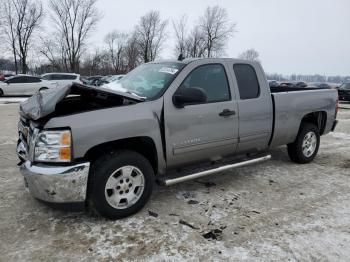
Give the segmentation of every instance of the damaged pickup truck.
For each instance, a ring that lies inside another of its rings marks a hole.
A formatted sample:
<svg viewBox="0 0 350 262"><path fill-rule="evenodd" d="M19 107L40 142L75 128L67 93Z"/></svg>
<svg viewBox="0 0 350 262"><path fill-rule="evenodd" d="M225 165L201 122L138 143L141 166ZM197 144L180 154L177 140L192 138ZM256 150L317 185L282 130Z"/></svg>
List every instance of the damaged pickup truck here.
<svg viewBox="0 0 350 262"><path fill-rule="evenodd" d="M31 194L36 198L52 204L67 204L87 207L105 217L115 219L131 215L141 209L149 199L155 180L164 185L169 185L234 168L270 160L269 149L286 144L291 161L303 164L313 160L319 150L320 136L334 130L336 123L338 96L336 90L299 88L282 88L270 89L260 64L237 59L186 59L182 61L177 60L153 62L139 66L128 74L112 89L107 89L76 84L39 93L22 103L20 109L18 155L21 160L20 169Z"/></svg>

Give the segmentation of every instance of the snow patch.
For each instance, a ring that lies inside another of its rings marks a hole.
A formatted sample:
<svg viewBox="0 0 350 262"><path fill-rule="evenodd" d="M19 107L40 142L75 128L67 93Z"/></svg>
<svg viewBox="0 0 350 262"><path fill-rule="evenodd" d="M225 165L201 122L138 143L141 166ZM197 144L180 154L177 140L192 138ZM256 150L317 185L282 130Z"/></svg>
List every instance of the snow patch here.
<svg viewBox="0 0 350 262"><path fill-rule="evenodd" d="M348 140L350 140L350 134L341 132L333 132L329 134L335 138L338 138Z"/></svg>

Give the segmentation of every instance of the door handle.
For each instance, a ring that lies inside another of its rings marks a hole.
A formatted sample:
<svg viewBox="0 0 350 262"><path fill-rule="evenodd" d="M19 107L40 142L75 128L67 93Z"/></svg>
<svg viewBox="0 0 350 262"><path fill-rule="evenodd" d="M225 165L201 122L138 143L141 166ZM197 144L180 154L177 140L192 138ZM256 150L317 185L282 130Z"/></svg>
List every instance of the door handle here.
<svg viewBox="0 0 350 262"><path fill-rule="evenodd" d="M235 115L235 111L234 110L224 109L223 111L219 113L219 116L225 117L233 115Z"/></svg>

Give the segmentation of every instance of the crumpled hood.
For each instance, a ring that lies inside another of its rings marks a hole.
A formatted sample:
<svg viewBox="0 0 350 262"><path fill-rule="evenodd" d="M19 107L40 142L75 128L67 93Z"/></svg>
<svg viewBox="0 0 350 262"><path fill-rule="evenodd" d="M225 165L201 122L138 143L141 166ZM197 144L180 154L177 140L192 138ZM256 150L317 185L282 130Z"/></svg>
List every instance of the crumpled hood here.
<svg viewBox="0 0 350 262"><path fill-rule="evenodd" d="M37 120L53 112L54 112L56 104L69 94L72 85L68 85L60 88L51 88L44 92L38 92L26 100L20 103L20 115L28 119Z"/></svg>
<svg viewBox="0 0 350 262"><path fill-rule="evenodd" d="M85 94L89 94L90 99L94 99L96 96L96 100L103 98L106 100L110 97L113 98L125 98L131 101L136 101L140 102L145 100L133 95L120 92L103 88L95 87L73 83L72 85L68 85L63 87L57 87L49 89L44 92L37 92L37 93L20 104L20 115L25 118L35 120L45 117L52 113L56 111L56 105L64 99L70 94L74 95Z"/></svg>

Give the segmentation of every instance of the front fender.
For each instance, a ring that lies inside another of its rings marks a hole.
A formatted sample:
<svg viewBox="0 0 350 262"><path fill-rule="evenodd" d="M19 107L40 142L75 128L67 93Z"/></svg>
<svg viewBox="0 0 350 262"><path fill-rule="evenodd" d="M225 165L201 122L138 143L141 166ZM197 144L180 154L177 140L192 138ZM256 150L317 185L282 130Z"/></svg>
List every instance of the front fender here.
<svg viewBox="0 0 350 262"><path fill-rule="evenodd" d="M74 158L82 158L88 150L98 145L105 143L122 139L137 137L148 137L152 139L156 147L158 163L158 170L165 168L165 161L161 136L160 125L159 121L163 103L160 98L159 100L118 107L96 110L72 115L53 118L46 123L45 128L69 127L72 131L73 147L73 152Z"/></svg>

